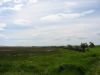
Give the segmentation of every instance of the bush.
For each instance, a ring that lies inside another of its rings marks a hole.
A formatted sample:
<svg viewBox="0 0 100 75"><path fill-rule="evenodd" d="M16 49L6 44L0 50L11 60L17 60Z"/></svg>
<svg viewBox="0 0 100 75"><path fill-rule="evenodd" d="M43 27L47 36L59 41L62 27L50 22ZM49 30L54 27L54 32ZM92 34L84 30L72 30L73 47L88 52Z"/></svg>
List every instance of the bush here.
<svg viewBox="0 0 100 75"><path fill-rule="evenodd" d="M83 50L80 46L76 46L68 45L67 48L68 49L76 51L78 51L82 52Z"/></svg>
<svg viewBox="0 0 100 75"><path fill-rule="evenodd" d="M77 51L82 51L82 48L79 46L74 46L73 49Z"/></svg>
<svg viewBox="0 0 100 75"><path fill-rule="evenodd" d="M73 50L73 46L71 45L67 45L67 49Z"/></svg>

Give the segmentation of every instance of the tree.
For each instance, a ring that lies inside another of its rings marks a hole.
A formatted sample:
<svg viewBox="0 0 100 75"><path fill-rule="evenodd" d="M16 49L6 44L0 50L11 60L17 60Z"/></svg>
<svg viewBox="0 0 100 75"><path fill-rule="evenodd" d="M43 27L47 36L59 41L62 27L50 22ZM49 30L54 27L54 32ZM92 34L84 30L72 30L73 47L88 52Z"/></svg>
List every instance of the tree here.
<svg viewBox="0 0 100 75"><path fill-rule="evenodd" d="M89 46L90 48L94 48L95 46L93 42L88 43L91 44Z"/></svg>
<svg viewBox="0 0 100 75"><path fill-rule="evenodd" d="M88 44L86 43L81 43L80 47L81 47L83 51L86 51L88 48Z"/></svg>

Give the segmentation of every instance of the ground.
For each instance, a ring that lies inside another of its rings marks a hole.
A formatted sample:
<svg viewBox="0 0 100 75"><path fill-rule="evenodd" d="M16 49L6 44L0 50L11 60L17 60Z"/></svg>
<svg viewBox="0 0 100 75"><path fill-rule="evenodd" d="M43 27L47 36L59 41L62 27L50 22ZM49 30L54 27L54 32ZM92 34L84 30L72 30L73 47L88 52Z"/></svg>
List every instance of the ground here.
<svg viewBox="0 0 100 75"><path fill-rule="evenodd" d="M38 50L42 52L31 52L29 54L29 50L27 53L27 51L22 53L23 52L15 53L10 52L2 53L0 55L0 75L100 75L100 46L97 46L97 47L89 49L90 50L85 52L81 52L70 50L65 49L67 48L57 48L56 50L56 48L50 51L43 52L45 51L40 50Z"/></svg>

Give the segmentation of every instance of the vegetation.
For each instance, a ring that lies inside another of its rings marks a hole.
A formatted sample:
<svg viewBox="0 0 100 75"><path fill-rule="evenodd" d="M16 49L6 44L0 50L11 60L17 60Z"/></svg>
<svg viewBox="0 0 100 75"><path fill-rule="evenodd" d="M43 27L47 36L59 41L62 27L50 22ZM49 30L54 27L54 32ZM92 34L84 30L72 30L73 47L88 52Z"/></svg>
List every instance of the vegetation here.
<svg viewBox="0 0 100 75"><path fill-rule="evenodd" d="M81 48L81 46L75 46L69 45L66 47L62 47L64 46L58 47L23 47L0 47L0 75L100 75L100 46L95 46L95 48L89 48L89 51L82 52L78 51L77 52L78 48ZM69 49L67 49L68 47L73 49L73 50ZM74 48L76 49L74 51L73 47Z"/></svg>
<svg viewBox="0 0 100 75"><path fill-rule="evenodd" d="M92 48L96 47L95 46L94 43L90 42L90 43L89 47Z"/></svg>
<svg viewBox="0 0 100 75"><path fill-rule="evenodd" d="M68 49L77 51L84 52L89 50L89 48L94 48L95 47L94 43L90 42L89 45L86 43L82 43L78 46L76 46L68 45L67 48Z"/></svg>

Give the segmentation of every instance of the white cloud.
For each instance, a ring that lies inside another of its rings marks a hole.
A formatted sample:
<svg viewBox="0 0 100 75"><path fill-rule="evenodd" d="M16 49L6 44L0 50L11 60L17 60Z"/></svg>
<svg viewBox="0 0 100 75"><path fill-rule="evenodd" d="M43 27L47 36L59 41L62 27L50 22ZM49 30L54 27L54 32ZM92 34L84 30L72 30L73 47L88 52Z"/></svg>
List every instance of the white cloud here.
<svg viewBox="0 0 100 75"><path fill-rule="evenodd" d="M8 7L5 6L1 6L0 10L1 12L7 10L20 11L24 6L24 4L22 3L18 3L20 4L14 4L13 8L12 6L6 6ZM3 5L3 3L1 4Z"/></svg>
<svg viewBox="0 0 100 75"><path fill-rule="evenodd" d="M0 2L0 6L4 5L2 4L4 3Z"/></svg>
<svg viewBox="0 0 100 75"><path fill-rule="evenodd" d="M94 10L89 10L82 13L83 16L94 13L96 11Z"/></svg>
<svg viewBox="0 0 100 75"><path fill-rule="evenodd" d="M20 3L24 0L12 0L12 2L16 3Z"/></svg>
<svg viewBox="0 0 100 75"><path fill-rule="evenodd" d="M41 21L54 22L58 22L65 19L68 20L78 18L82 15L79 13L69 13L67 14L63 13L59 13L61 14L56 14L50 15L40 18Z"/></svg>
<svg viewBox="0 0 100 75"><path fill-rule="evenodd" d="M64 14L66 13L60 13L46 16L41 18L40 20L50 22L58 22L65 19L66 20L68 20L78 18L82 16L88 15L89 14L94 13L94 10L90 10L80 13L70 13Z"/></svg>
<svg viewBox="0 0 100 75"><path fill-rule="evenodd" d="M100 35L100 31L97 31L96 33L99 37Z"/></svg>
<svg viewBox="0 0 100 75"><path fill-rule="evenodd" d="M9 37L7 39L11 44L12 45L62 45L70 42L71 44L74 43L78 43L85 40L85 41L90 40L95 40L97 36L94 35L97 30L100 30L100 22L99 24L100 17L99 19L95 19L94 15L93 15L96 9L95 10L91 6L94 4L93 0L74 0L76 1L71 0L70 2L65 0L58 0L54 1L50 0L41 0L39 3L38 0L23 0L24 1L26 1L24 5L22 1L20 0L22 2L10 2L15 4L14 7L8 7L4 8L4 10L8 9L16 11L11 18L7 19L7 21L9 24L9 26L5 34ZM0 30L4 30L6 26L6 24L1 22L0 25ZM9 28L13 28L14 26L15 30L13 29L10 30ZM17 29L15 25L20 25L18 26L16 26L20 29ZM2 14L5 15L7 12L7 15L9 14L7 11L6 13ZM22 27L20 28L20 26L27 26L27 27ZM93 10L87 10L89 9L93 9ZM32 27L36 27L37 28L32 28ZM5 16L4 19L6 19ZM28 27L29 25L31 27ZM8 42L7 46L9 44ZM89 17L87 16L90 15ZM15 0L11 0L13 1ZM97 35L97 33L95 34ZM88 11L85 11L86 10ZM84 16L86 17L83 17ZM84 18L81 18L82 17ZM22 29L23 28L25 29ZM98 34L99 36L99 33Z"/></svg>
<svg viewBox="0 0 100 75"><path fill-rule="evenodd" d="M7 25L5 24L7 23L0 22L0 30L4 30Z"/></svg>
<svg viewBox="0 0 100 75"><path fill-rule="evenodd" d="M39 1L37 0L29 0L29 3L37 3Z"/></svg>
<svg viewBox="0 0 100 75"><path fill-rule="evenodd" d="M23 25L24 26L28 25L32 23L30 20L24 19L18 19L14 20L14 23L18 25Z"/></svg>
<svg viewBox="0 0 100 75"><path fill-rule="evenodd" d="M78 3L74 2L65 2L65 8L69 8L74 7L78 5Z"/></svg>
<svg viewBox="0 0 100 75"><path fill-rule="evenodd" d="M77 5L77 3L75 2L66 2L58 3L60 2L56 3L57 2L52 3L52 1L48 2L50 1L46 1L44 0L42 3L42 1L38 3L37 2L39 1L37 0L29 0L29 3L31 3L27 5L20 11L18 11L14 17L14 20L22 18L22 19L26 19L32 21L33 23L40 22L40 19L41 18L41 19L41 20L45 20L49 21L50 20L54 22L60 20L64 19L63 18L67 19L71 18L69 19L76 17L77 17L81 14L77 13L71 13L67 14L63 13L53 14L50 13L54 13L55 10L61 10L61 8L68 8L68 11L70 11L70 7L73 7ZM45 15L47 14L47 15L52 14L50 16L46 16ZM33 4L32 4L32 2L35 3L37 4ZM41 17L43 16L45 16L42 19Z"/></svg>
<svg viewBox="0 0 100 75"><path fill-rule="evenodd" d="M70 43L71 44L80 44L78 43L83 42L94 41L94 40L99 38L96 35L98 34L94 32L97 32L97 28L100 28L99 22L96 26L95 26L94 22L89 22L91 21L85 20L88 22L84 22L80 20L80 21L75 22L68 24L70 25L63 26L63 24L59 26L51 27L53 26L45 27L44 26L37 29L30 29L20 30L16 32L14 32L11 34L9 34L9 38L7 39L13 39L11 40L15 39L15 43L16 41L18 46L18 44L21 45L21 41L22 42L26 43L23 45L62 45ZM96 29L96 31L92 31L94 30Z"/></svg>
<svg viewBox="0 0 100 75"><path fill-rule="evenodd" d="M8 10L7 9L9 10L18 11L22 9L23 5L24 4L18 4L13 7L4 7L3 6L2 11L4 10Z"/></svg>
<svg viewBox="0 0 100 75"><path fill-rule="evenodd" d="M40 20L53 22L61 20L61 19L60 15L56 14L57 15L52 15L46 16L41 18Z"/></svg>
<svg viewBox="0 0 100 75"><path fill-rule="evenodd" d="M71 12L67 13L58 12L60 13L53 14L53 10L60 8L68 8L67 11L71 11L71 8L69 7L78 7L79 3L75 2L71 2L57 3L52 3L48 2L44 1L46 2L40 2L37 4L29 4L25 6L22 10L18 11L14 17L14 20L21 19L19 18L24 19L30 20L30 21L35 23L37 20L39 23L40 19L42 22L48 21L46 22L56 22L66 19L64 20L69 20L78 18L84 15L86 15L93 12L93 10L91 10L80 13L74 12L76 13L72 12L74 13ZM33 3L30 1L37 2L38 2L38 0L31 0L28 2ZM18 6L18 8L17 7L16 5L16 9L20 9L19 7L21 6ZM48 14L47 15L47 16L44 15Z"/></svg>
<svg viewBox="0 0 100 75"><path fill-rule="evenodd" d="M27 24L30 20L30 22L34 22L34 23L39 21L39 17L44 14L46 13L42 13L46 11L46 10L50 10L48 9L47 8L44 4L43 2L43 4L39 3L40 4L29 4L25 6L22 10L16 12L15 16L13 16L13 21L16 21L17 19L17 21L21 19L24 20L28 20ZM29 24L30 24L30 23L29 22Z"/></svg>
<svg viewBox="0 0 100 75"><path fill-rule="evenodd" d="M4 39L4 40L7 39L7 36L3 34L0 34L0 41Z"/></svg>
<svg viewBox="0 0 100 75"><path fill-rule="evenodd" d="M13 0L1 0L5 3L5 2L9 2Z"/></svg>
<svg viewBox="0 0 100 75"><path fill-rule="evenodd" d="M11 9L17 11L21 10L24 5L22 4L18 4L16 5Z"/></svg>

